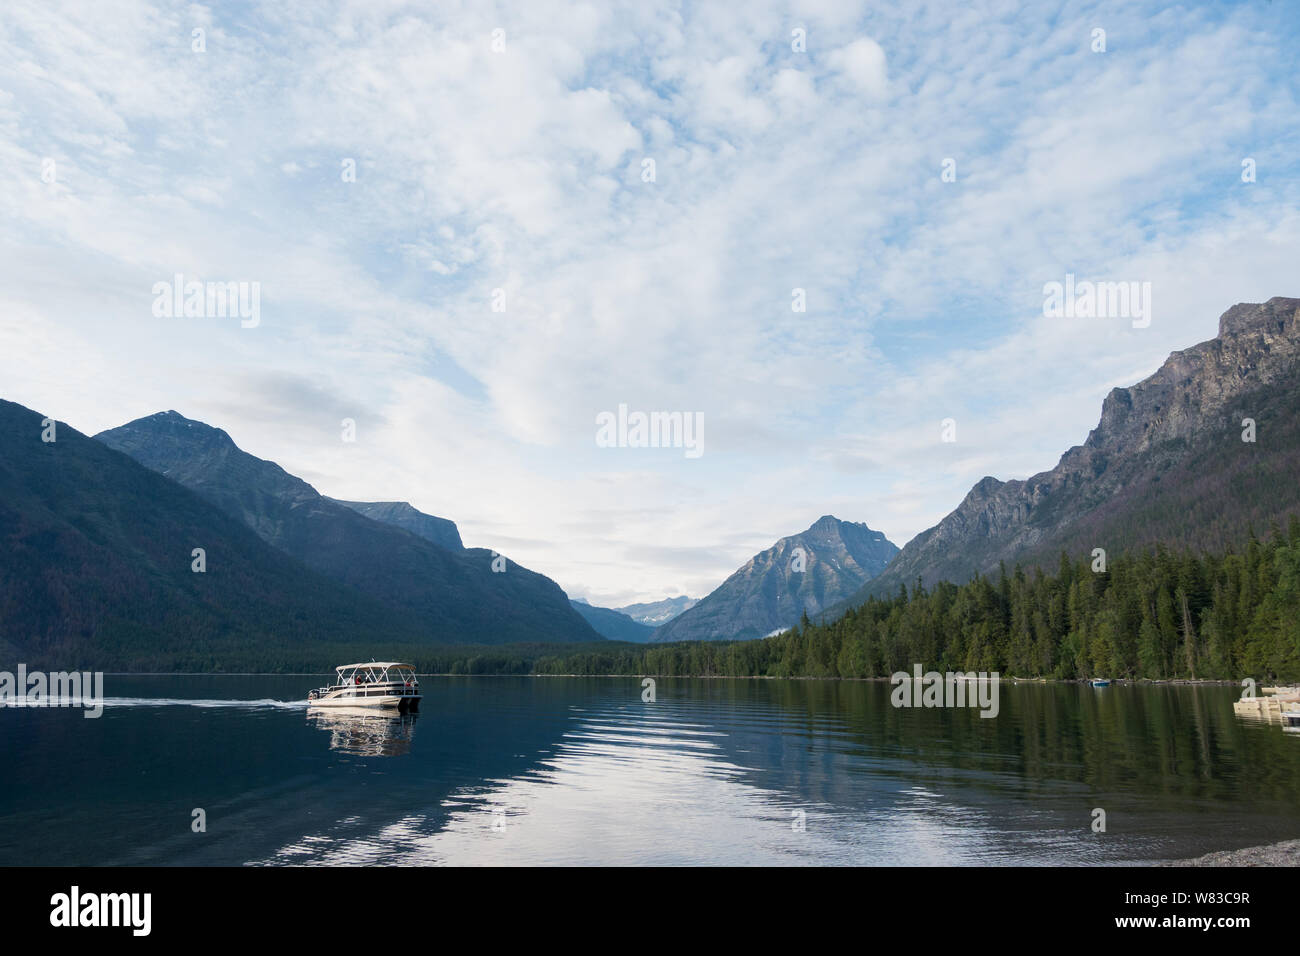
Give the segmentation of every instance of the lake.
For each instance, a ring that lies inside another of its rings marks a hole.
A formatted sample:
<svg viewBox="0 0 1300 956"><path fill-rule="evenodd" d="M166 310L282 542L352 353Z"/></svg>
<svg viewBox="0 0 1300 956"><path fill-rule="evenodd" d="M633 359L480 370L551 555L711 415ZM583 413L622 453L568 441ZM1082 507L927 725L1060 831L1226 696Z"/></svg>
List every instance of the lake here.
<svg viewBox="0 0 1300 956"><path fill-rule="evenodd" d="M996 719L969 709L905 709L892 707L887 682L658 679L655 702L644 702L638 678L424 677L422 711L394 719L309 712L301 700L327 677L106 675L103 717L86 720L79 709L0 707L0 752L6 772L0 799L0 863L85 865L474 864L851 864L855 865L1120 864L1179 857L1300 837L1300 736L1233 716L1237 688L1210 686L1085 686L1003 682ZM1106 832L1093 832L1094 808L1105 810ZM206 815L206 832L191 829L196 808Z"/></svg>

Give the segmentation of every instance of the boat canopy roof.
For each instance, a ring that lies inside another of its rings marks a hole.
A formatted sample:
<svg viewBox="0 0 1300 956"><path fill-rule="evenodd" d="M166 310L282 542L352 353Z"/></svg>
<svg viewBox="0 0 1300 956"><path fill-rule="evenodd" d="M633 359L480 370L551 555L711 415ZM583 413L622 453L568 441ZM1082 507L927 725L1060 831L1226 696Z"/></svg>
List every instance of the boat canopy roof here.
<svg viewBox="0 0 1300 956"><path fill-rule="evenodd" d="M336 667L336 672L342 673L342 672L360 668L398 669L414 671L414 666L408 663L396 662L376 662L372 661L360 663L344 665Z"/></svg>

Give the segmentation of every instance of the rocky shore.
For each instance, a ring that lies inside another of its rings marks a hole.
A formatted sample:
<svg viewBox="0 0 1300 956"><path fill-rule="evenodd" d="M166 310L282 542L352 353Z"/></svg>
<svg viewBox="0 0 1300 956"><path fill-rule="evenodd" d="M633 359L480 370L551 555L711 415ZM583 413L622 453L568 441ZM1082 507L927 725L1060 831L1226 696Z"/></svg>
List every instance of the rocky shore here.
<svg viewBox="0 0 1300 956"><path fill-rule="evenodd" d="M1191 859L1168 861L1161 865L1167 866L1183 866L1204 867L1227 866L1300 866L1300 840L1291 840L1268 845L1225 851L1215 852Z"/></svg>

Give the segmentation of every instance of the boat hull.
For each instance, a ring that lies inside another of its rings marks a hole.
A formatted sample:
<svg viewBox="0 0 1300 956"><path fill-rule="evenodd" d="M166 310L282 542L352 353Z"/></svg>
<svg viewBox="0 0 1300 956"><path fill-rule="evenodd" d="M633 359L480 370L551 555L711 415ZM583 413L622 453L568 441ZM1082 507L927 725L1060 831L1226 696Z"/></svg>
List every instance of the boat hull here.
<svg viewBox="0 0 1300 956"><path fill-rule="evenodd" d="M307 704L312 707L357 708L396 708L403 712L418 711L422 694L389 694L349 695L345 692L339 694L307 699Z"/></svg>
<svg viewBox="0 0 1300 956"><path fill-rule="evenodd" d="M338 695L308 700L309 706L316 707L361 708L400 708L403 698L395 695L348 696Z"/></svg>

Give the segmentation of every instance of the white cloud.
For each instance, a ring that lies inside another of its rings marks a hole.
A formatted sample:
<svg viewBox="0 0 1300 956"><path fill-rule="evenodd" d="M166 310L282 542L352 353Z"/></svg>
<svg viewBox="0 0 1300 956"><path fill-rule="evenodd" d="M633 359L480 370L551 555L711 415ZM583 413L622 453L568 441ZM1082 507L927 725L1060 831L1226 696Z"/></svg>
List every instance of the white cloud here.
<svg viewBox="0 0 1300 956"><path fill-rule="evenodd" d="M837 50L829 57L832 66L856 91L873 100L883 99L888 93L888 72L885 52L871 37L860 37Z"/></svg>

